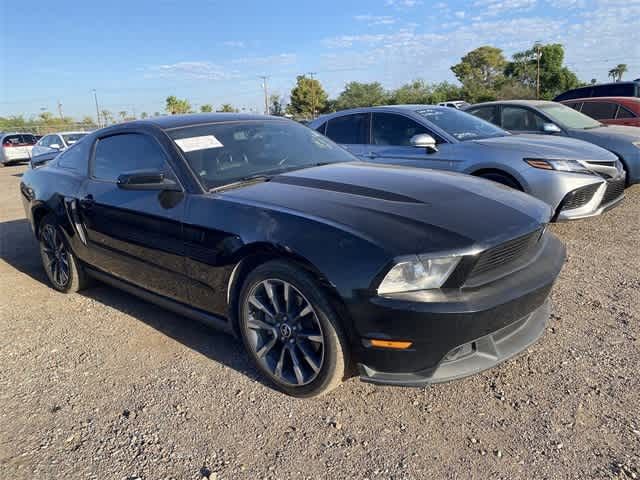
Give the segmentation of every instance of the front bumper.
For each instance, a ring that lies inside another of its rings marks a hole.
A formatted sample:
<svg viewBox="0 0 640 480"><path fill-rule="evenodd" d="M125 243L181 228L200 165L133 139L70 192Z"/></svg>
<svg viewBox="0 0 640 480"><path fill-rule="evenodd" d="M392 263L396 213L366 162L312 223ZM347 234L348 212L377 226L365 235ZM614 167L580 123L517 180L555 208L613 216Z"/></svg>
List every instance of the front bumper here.
<svg viewBox="0 0 640 480"><path fill-rule="evenodd" d="M624 175L614 178L605 181L596 189L592 192L589 192L589 196L584 203L577 205L568 205L568 202L575 193L588 187L584 187L575 191L569 192L559 207L555 219L557 221L567 221L588 218L600 215L606 211L611 209L618 205L624 198L624 189L626 182Z"/></svg>
<svg viewBox="0 0 640 480"><path fill-rule="evenodd" d="M483 285L458 289L416 292L371 298L368 307L359 312L360 320L357 324L362 344L357 352L358 367L361 379L370 382L413 386L446 381L470 375L495 365L525 349L541 335L549 315L548 296L565 260L565 248L554 235L546 233L543 245L529 263L517 271ZM370 338L412 341L412 347L403 351L370 347Z"/></svg>

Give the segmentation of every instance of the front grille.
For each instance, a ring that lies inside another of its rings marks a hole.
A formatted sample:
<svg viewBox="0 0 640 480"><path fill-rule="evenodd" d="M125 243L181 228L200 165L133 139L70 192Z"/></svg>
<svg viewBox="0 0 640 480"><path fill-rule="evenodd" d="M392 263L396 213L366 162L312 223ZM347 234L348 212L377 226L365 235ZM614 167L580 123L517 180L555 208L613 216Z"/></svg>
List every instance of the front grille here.
<svg viewBox="0 0 640 480"><path fill-rule="evenodd" d="M537 244L541 237L542 229L538 229L530 233L506 242L481 253L470 273L469 278L481 275L490 271L495 270L508 265L517 263L517 261L524 258Z"/></svg>
<svg viewBox="0 0 640 480"><path fill-rule="evenodd" d="M621 196L624 192L625 186L625 178L613 180L607 180L607 186L601 205L605 205L615 200Z"/></svg>
<svg viewBox="0 0 640 480"><path fill-rule="evenodd" d="M595 183L577 189L566 195L561 208L563 210L569 210L579 208L587 204L591 200L601 184L599 183Z"/></svg>

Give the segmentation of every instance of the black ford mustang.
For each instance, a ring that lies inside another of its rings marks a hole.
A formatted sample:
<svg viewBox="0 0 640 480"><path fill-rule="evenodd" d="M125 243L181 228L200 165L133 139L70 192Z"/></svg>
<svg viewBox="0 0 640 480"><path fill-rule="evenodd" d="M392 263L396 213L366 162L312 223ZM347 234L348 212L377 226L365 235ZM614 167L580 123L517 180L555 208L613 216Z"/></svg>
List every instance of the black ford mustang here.
<svg viewBox="0 0 640 480"><path fill-rule="evenodd" d="M259 369L282 390L295 396L312 396L328 391L356 369L363 380L400 385L420 385L454 379L486 369L525 349L542 334L549 314L548 295L566 257L562 243L544 229L550 215L549 207L531 197L481 179L450 173L362 163L316 132L288 120L261 116L215 114L167 117L113 126L90 134L44 166L24 173L21 186L25 209L39 242L43 264L52 286L62 292L74 292L86 286L91 278L99 279L178 312L238 335Z"/></svg>

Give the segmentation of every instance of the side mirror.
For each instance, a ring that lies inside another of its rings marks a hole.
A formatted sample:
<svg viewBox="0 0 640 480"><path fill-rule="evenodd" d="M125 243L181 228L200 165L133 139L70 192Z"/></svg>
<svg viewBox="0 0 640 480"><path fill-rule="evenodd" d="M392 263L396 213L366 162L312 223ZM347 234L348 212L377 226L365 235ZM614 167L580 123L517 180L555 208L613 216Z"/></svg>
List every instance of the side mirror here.
<svg viewBox="0 0 640 480"><path fill-rule="evenodd" d="M61 149L61 145L60 145L56 143L54 144L50 144L49 147L56 150L60 150Z"/></svg>
<svg viewBox="0 0 640 480"><path fill-rule="evenodd" d="M170 191L181 191L180 187L174 180L166 178L164 173L160 171L148 170L138 170L124 173L118 177L117 182L118 187L125 190L147 190Z"/></svg>
<svg viewBox="0 0 640 480"><path fill-rule="evenodd" d="M543 132L552 134L555 133L561 133L562 131L556 124L552 123L545 123L543 126Z"/></svg>
<svg viewBox="0 0 640 480"><path fill-rule="evenodd" d="M410 143L413 147L426 149L428 153L434 153L438 151L435 139L431 135L427 134L417 134L410 138Z"/></svg>

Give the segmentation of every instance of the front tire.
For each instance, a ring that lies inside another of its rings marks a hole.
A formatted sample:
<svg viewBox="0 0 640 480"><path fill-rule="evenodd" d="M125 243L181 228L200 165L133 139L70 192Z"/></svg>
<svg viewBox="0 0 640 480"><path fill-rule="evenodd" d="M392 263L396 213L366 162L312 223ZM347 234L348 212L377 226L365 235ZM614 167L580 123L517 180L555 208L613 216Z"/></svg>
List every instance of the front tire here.
<svg viewBox="0 0 640 480"><path fill-rule="evenodd" d="M58 224L54 215L49 214L42 221L38 230L39 234L39 240L40 252L45 272L50 283L53 288L63 293L75 293L85 288L90 283L82 265L78 261L69 246Z"/></svg>
<svg viewBox="0 0 640 480"><path fill-rule="evenodd" d="M278 389L292 396L306 398L324 394L338 386L346 376L347 345L345 337L337 317L327 297L322 291L316 280L308 273L294 264L283 261L270 261L258 267L248 275L240 292L238 308L239 330L245 347L255 365Z"/></svg>

